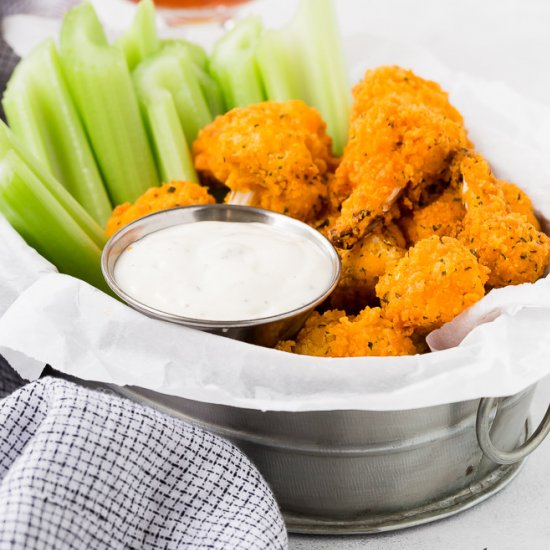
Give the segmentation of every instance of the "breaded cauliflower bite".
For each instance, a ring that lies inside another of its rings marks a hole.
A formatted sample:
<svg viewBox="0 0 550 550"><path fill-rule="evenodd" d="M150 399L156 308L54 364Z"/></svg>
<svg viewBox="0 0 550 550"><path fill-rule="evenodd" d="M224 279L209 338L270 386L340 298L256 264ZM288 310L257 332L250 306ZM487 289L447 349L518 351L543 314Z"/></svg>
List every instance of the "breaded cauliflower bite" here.
<svg viewBox="0 0 550 550"><path fill-rule="evenodd" d="M540 231L541 227L539 222L535 215L531 200L529 198L526 193L513 183L502 180L498 180L498 182L502 191L506 202L512 212L525 215L528 221L536 230Z"/></svg>
<svg viewBox="0 0 550 550"><path fill-rule="evenodd" d="M406 189L408 198L413 203L418 200L426 186L435 182L445 174L452 156L467 144L466 130L460 124L424 105L403 103L398 96L391 96L378 102L352 122L350 129L350 138L341 162L336 172L333 195L344 199L341 205L341 214L328 233L336 247L349 248L378 222L387 219L392 207L402 192Z"/></svg>
<svg viewBox="0 0 550 550"><path fill-rule="evenodd" d="M278 344L277 349L304 355L331 357L364 356L390 356L415 354L417 350L411 338L412 331L396 327L384 315L383 311L379 308L365 308L357 317L348 317L344 311L334 310L327 311L322 315L317 312L313 313L294 341L285 341Z"/></svg>
<svg viewBox="0 0 550 550"><path fill-rule="evenodd" d="M381 301L386 317L396 325L413 329L424 334L441 326L482 298L485 293L484 286L488 277L488 269L479 264L474 254L456 239L449 237L439 237L434 235L417 243L403 258L390 267L380 279L376 287L376 292Z"/></svg>
<svg viewBox="0 0 550 550"><path fill-rule="evenodd" d="M533 225L527 222L525 216L517 213L499 211L492 213L482 209L474 208L468 212L465 218L465 227L459 239L478 256L480 262L491 270L487 285L494 288L536 281L543 276L550 259L550 240L547 235L535 229Z"/></svg>
<svg viewBox="0 0 550 550"><path fill-rule="evenodd" d="M422 105L431 111L451 120L460 126L464 127L464 120L459 111L450 103L448 93L444 91L438 83L419 77L411 71L398 66L383 66L373 69L367 70L363 79L353 89L353 101L351 117L352 121L369 111L374 105L387 98L396 98L404 105ZM473 146L467 136L463 145L466 150Z"/></svg>
<svg viewBox="0 0 550 550"><path fill-rule="evenodd" d="M458 239L478 257L480 263L489 268L490 272L488 285L494 288L537 281L543 275L550 261L550 238L529 221L530 216L519 212L525 208L525 200L506 199L505 185L494 177L487 162L479 155L472 153L461 161L461 171L463 178L463 196L467 211L464 221L464 228ZM516 199L519 194L514 190Z"/></svg>
<svg viewBox="0 0 550 550"><path fill-rule="evenodd" d="M413 245L421 240L433 235L442 236L458 237L462 229L462 221L466 212L462 200L462 193L460 188L453 186L447 189L436 199L426 206L413 210L411 214L403 216L399 221L399 223L409 244Z"/></svg>
<svg viewBox="0 0 550 550"><path fill-rule="evenodd" d="M327 202L327 179L337 163L331 152L331 140L326 131L326 125L317 111L298 100L283 102L264 102L233 110L217 118L200 132L192 147L196 170L204 177L217 180L231 189L228 202L243 203L287 214L308 223L319 215Z"/></svg>
<svg viewBox="0 0 550 550"><path fill-rule="evenodd" d="M330 301L333 307L355 313L376 300L375 287L380 276L385 273L387 266L399 259L406 253L405 240L398 227L394 224L378 227L378 228L358 241L351 250L339 250L342 266L341 277L338 285L331 296Z"/></svg>
<svg viewBox="0 0 550 550"><path fill-rule="evenodd" d="M196 183L183 181L174 181L158 187L150 188L132 204L125 203L116 207L107 223L106 234L110 237L120 229L133 221L152 213L173 208L198 204L212 204L216 201L208 192L206 188Z"/></svg>
<svg viewBox="0 0 550 550"><path fill-rule="evenodd" d="M411 71L398 66L382 66L374 69L367 70L362 81L353 88L353 102L351 116L352 120L366 112L383 98L393 94L399 95L405 104L422 104L463 126L463 119L459 111L450 104L448 94L435 82L427 80L417 76Z"/></svg>

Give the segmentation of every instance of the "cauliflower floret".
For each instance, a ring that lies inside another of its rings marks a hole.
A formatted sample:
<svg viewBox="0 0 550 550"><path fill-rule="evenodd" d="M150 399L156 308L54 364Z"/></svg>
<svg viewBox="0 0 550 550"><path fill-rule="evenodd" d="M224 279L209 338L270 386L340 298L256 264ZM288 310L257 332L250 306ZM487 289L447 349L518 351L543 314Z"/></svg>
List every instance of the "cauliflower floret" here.
<svg viewBox="0 0 550 550"><path fill-rule="evenodd" d="M497 180L502 190L506 202L512 212L525 215L527 217L527 221L538 231L541 229L540 224L535 215L531 201L525 192L513 183L502 180Z"/></svg>
<svg viewBox="0 0 550 550"><path fill-rule="evenodd" d="M403 99L403 103L413 104L422 104L463 126L463 119L460 113L450 104L447 93L435 82L424 79L415 75L412 71L396 66L382 66L374 69L367 70L363 79L353 89L353 103L351 116L352 120L367 111L381 99L390 95L397 94Z"/></svg>
<svg viewBox="0 0 550 550"><path fill-rule="evenodd" d="M475 256L456 239L449 237L439 237L434 235L417 243L404 257L391 266L380 279L376 287L376 292L381 301L386 316L397 325L414 329L423 334L440 327L482 298L485 293L484 286L488 277L488 269L479 264Z"/></svg>
<svg viewBox="0 0 550 550"><path fill-rule="evenodd" d="M413 245L421 240L433 235L444 236L457 237L462 229L462 221L466 212L462 202L462 197L461 190L456 187L449 187L435 200L426 206L421 208L416 209L410 214L402 217L399 222L408 242Z"/></svg>
<svg viewBox="0 0 550 550"><path fill-rule="evenodd" d="M479 155L471 153L462 160L460 167L463 180L463 197L467 210L464 220L464 229L458 238L478 257L479 262L490 269L488 284L492 288L537 281L542 276L550 260L550 238L529 221L529 216L517 211L525 206L525 200L506 200L506 191L510 197L510 187L505 191L506 186L494 177L487 162ZM517 190L513 193L517 196Z"/></svg>
<svg viewBox="0 0 550 550"><path fill-rule="evenodd" d="M123 227L133 221L155 212L183 206L188 206L198 204L211 204L215 203L215 199L208 192L206 188L198 184L192 182L172 181L174 182L164 184L159 187L154 187L149 189L132 204L125 203L116 207L107 223L106 230L107 236L111 236Z"/></svg>
<svg viewBox="0 0 550 550"><path fill-rule="evenodd" d="M337 171L330 195L341 201L341 214L328 233L337 247L349 248L378 222L382 220L387 222L392 213L391 208L406 188L409 203L417 203L426 186L440 180L447 171L452 156L467 144L466 132L463 126L424 105L403 103L398 97L391 96L380 101L351 123L349 142Z"/></svg>
<svg viewBox="0 0 550 550"><path fill-rule="evenodd" d="M321 213L327 201L327 179L337 163L331 152L331 139L326 133L326 125L317 111L298 100L281 103L268 101L233 110L217 118L202 130L193 145L195 167L203 177L212 178L225 184L232 191L227 200L267 209L286 214L306 222L312 221Z"/></svg>
<svg viewBox="0 0 550 550"><path fill-rule="evenodd" d="M383 311L379 308L365 308L357 317L347 317L344 311L331 310L321 314L314 312L298 335L295 341L287 341L279 343L278 349L299 354L330 357L410 355L417 353L416 348L411 338L412 331L394 326L392 322L385 318Z"/></svg>
<svg viewBox="0 0 550 550"><path fill-rule="evenodd" d="M388 265L401 258L406 253L404 237L394 223L387 226L381 226L361 239L349 250L339 250L342 266L341 277L338 285L331 296L330 300L333 307L340 309L344 309L349 313L354 313L376 300L375 287L380 276L384 274Z"/></svg>

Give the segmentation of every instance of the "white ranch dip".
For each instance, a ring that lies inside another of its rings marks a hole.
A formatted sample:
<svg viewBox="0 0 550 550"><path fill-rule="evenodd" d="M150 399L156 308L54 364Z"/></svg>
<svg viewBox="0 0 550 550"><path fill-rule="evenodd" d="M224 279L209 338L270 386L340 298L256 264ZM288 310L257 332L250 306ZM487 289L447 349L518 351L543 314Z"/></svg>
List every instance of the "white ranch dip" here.
<svg viewBox="0 0 550 550"><path fill-rule="evenodd" d="M326 291L332 279L332 263L329 255L314 243L299 235L289 234L267 224L202 221L169 227L150 234L135 242L122 253L115 266L114 276L121 289L138 301L163 312L201 320L230 321L258 319L288 312L313 301Z"/></svg>

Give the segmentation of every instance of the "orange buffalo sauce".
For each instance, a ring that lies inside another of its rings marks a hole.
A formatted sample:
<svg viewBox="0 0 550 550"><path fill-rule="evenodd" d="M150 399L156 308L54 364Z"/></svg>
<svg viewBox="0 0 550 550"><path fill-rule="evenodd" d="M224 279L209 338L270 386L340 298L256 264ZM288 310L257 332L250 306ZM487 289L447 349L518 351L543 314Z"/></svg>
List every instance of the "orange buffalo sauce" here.
<svg viewBox="0 0 550 550"><path fill-rule="evenodd" d="M188 8L192 9L211 8L218 6L226 6L230 7L245 3L250 0L154 0L155 5L162 8L184 9ZM139 0L134 0L132 1L136 2Z"/></svg>

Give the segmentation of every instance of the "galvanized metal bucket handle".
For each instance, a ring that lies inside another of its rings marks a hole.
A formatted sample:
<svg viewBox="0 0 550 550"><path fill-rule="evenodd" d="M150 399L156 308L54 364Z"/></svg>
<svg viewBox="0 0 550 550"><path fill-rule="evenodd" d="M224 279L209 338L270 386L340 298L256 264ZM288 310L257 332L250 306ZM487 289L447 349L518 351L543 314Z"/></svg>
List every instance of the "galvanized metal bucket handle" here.
<svg viewBox="0 0 550 550"><path fill-rule="evenodd" d="M498 464L514 464L524 459L536 449L550 432L550 406L537 429L525 443L519 447L511 451L504 451L496 448L491 439L490 432L491 423L490 414L497 400L493 398L483 398L480 402L477 413L476 428L478 443L486 457Z"/></svg>

